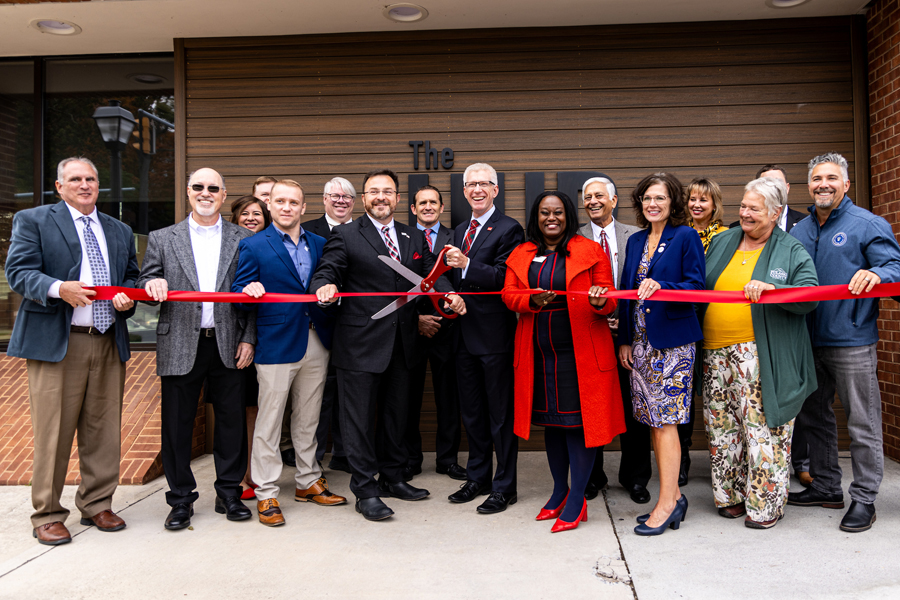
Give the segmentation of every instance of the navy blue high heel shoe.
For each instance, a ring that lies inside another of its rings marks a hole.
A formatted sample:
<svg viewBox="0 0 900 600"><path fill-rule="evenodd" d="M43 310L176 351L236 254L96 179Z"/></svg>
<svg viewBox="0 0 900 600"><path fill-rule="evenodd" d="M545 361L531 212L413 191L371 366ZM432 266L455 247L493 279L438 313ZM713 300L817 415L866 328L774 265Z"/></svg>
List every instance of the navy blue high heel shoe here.
<svg viewBox="0 0 900 600"><path fill-rule="evenodd" d="M675 530L679 529L680 523L684 521L688 504L686 496L682 495L676 503L675 507L665 522L658 527L651 527L646 524L646 520L649 519L649 515L641 515L638 519L644 519L639 525L634 528L634 532L638 535L645 536L654 536L663 534L666 529L670 527Z"/></svg>
<svg viewBox="0 0 900 600"><path fill-rule="evenodd" d="M677 504L683 504L684 509L684 513L682 514L681 521L683 522L685 518L686 512L688 505L688 501L686 496L682 495L676 503ZM636 523L642 524L646 522L649 518L651 514L647 514L641 515L636 518Z"/></svg>

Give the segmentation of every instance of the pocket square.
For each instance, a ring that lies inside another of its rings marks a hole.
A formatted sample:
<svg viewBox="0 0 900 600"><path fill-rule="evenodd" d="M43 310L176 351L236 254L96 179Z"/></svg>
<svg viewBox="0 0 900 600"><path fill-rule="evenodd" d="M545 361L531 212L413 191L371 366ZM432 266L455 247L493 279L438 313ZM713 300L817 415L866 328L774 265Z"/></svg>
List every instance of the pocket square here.
<svg viewBox="0 0 900 600"><path fill-rule="evenodd" d="M421 256L418 252L414 252L413 259L413 260L417 260L421 258Z"/></svg>

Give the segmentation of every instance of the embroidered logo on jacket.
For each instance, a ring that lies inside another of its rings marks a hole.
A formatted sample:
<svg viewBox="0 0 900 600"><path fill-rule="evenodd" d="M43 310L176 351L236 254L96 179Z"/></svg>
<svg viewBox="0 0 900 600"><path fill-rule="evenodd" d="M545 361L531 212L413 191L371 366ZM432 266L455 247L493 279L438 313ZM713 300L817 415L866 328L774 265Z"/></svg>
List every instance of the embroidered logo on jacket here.
<svg viewBox="0 0 900 600"><path fill-rule="evenodd" d="M846 232L839 232L833 236L832 241L833 245L837 247L841 247L846 243L848 238Z"/></svg>
<svg viewBox="0 0 900 600"><path fill-rule="evenodd" d="M787 277L787 273L781 268L777 268L772 270L771 270L769 275L773 279L781 280L786 282Z"/></svg>

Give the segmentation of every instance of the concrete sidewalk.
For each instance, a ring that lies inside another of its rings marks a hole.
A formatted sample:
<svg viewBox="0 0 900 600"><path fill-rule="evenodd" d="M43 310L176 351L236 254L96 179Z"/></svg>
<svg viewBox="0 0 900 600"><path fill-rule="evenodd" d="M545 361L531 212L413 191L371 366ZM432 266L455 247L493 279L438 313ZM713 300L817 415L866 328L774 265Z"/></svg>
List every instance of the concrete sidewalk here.
<svg viewBox="0 0 900 600"><path fill-rule="evenodd" d="M286 526L269 529L254 520L234 523L213 512L213 467L210 455L193 462L202 498L196 503L192 530L169 532L161 526L168 511L164 498L165 482L162 478L145 486L120 486L113 506L129 524L123 532L105 533L78 525L77 514L68 519L73 543L53 548L39 545L30 535L30 487L0 487L0 598L283 598L287 597L366 598L541 598L648 599L747 596L799 598L900 598L900 562L897 541L900 537L900 465L888 460L874 528L863 534L845 534L836 528L844 511L788 507L786 518L771 531L745 529L742 521L719 518L712 503L706 452L694 452L691 483L683 489L691 504L682 528L651 539L633 535L634 518L653 505L635 505L617 485L607 492L608 511L602 496L589 504L589 521L573 531L550 535L551 522L536 523L533 518L548 497L551 483L544 453L523 453L519 459L519 502L502 514L489 516L475 514L476 503L454 506L445 499L459 484L433 472L433 455L426 456L425 472L413 482L432 491L429 499L412 503L387 499L397 515L385 522L366 523L351 505L327 508L292 501L292 478L287 469L281 480ZM327 471L332 490L348 496L348 474ZM614 481L619 454L609 453L607 472ZM64 504L73 508L74 488L66 488ZM649 486L654 498L659 487L654 481ZM841 460L847 474L850 461Z"/></svg>

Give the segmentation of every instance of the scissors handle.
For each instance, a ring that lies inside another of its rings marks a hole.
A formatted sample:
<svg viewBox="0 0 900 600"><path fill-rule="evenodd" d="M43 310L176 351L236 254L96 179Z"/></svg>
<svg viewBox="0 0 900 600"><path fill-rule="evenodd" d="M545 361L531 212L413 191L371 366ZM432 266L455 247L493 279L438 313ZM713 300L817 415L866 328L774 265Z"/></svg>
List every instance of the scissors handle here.
<svg viewBox="0 0 900 600"><path fill-rule="evenodd" d="M429 292L434 291L434 285L438 278L452 268L445 263L445 256L449 248L445 247L439 253L435 264L428 276L424 278L420 285L420 289L424 292ZM446 318L451 319L456 318L458 315L452 311L448 312L443 309L442 305L443 297L433 296L429 297L437 312Z"/></svg>

